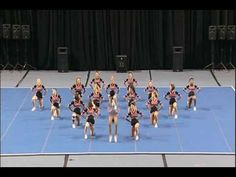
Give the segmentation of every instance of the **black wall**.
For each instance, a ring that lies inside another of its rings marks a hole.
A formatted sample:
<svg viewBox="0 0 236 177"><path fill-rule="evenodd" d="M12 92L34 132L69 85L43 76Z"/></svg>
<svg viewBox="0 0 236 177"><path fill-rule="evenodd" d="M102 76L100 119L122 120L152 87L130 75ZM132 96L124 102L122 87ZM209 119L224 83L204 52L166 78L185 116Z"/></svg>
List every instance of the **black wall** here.
<svg viewBox="0 0 236 177"><path fill-rule="evenodd" d="M96 69L105 70L110 70L115 69L115 55L120 54L125 54L129 56L129 70L140 69L172 69L172 47L175 45L183 45L185 53L184 58L184 68L203 68L206 64L210 63L210 47L208 39L208 25L236 25L236 11L230 10L146 10L0 10L0 24L10 23L11 24L30 24L32 32L30 41L27 44L29 63L35 66L39 69L57 69L57 47L62 46L66 46L70 48L69 67L73 70L92 70ZM20 54L16 56L15 43L14 39L8 40L9 53L6 52L6 40L1 40L1 63L5 63L6 54L10 56L10 61L13 65L18 59L22 63L24 62L23 41L19 41ZM234 43L233 50L233 62L235 66L236 48ZM220 60L218 52L216 55L216 62Z"/></svg>

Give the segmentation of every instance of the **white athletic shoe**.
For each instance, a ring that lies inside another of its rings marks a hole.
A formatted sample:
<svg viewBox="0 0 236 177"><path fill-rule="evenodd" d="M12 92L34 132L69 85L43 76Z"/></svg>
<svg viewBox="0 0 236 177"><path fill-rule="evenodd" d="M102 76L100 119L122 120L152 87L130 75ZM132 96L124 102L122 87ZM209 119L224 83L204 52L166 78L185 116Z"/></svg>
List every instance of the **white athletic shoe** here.
<svg viewBox="0 0 236 177"><path fill-rule="evenodd" d="M137 135L135 138L136 141L139 140L139 136Z"/></svg>
<svg viewBox="0 0 236 177"><path fill-rule="evenodd" d="M72 124L72 128L76 128L75 124Z"/></svg>
<svg viewBox="0 0 236 177"><path fill-rule="evenodd" d="M54 118L55 117L51 116L51 120L54 120Z"/></svg>
<svg viewBox="0 0 236 177"><path fill-rule="evenodd" d="M112 135L109 135L109 141L111 144L112 140Z"/></svg>
<svg viewBox="0 0 236 177"><path fill-rule="evenodd" d="M155 125L155 128L159 127L158 126L157 122Z"/></svg>
<svg viewBox="0 0 236 177"><path fill-rule="evenodd" d="M117 143L117 135L115 135L114 138L115 143Z"/></svg>
<svg viewBox="0 0 236 177"><path fill-rule="evenodd" d="M198 108L194 107L193 110L196 111L197 109Z"/></svg>
<svg viewBox="0 0 236 177"><path fill-rule="evenodd" d="M32 111L35 111L36 109L36 107L34 107L33 106Z"/></svg>
<svg viewBox="0 0 236 177"><path fill-rule="evenodd" d="M176 113L174 117L176 120L178 117L178 115Z"/></svg>
<svg viewBox="0 0 236 177"><path fill-rule="evenodd" d="M87 139L88 138L87 134L85 134L84 139Z"/></svg>

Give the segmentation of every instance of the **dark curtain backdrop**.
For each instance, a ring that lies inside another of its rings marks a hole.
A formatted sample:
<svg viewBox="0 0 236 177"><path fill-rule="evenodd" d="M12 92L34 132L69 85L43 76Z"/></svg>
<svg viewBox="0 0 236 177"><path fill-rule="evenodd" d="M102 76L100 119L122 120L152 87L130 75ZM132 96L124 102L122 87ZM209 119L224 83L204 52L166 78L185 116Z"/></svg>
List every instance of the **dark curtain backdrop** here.
<svg viewBox="0 0 236 177"><path fill-rule="evenodd" d="M175 15L174 10L0 10L0 24L27 24L31 25L31 39L28 41L18 40L17 45L16 40L10 39L6 45L6 40L1 40L1 63L6 63L6 55L9 55L10 62L14 64L18 61L23 64L25 59L24 47L26 46L27 50L28 62L39 69L57 69L57 47L61 46L65 46L69 47L69 65L71 70L115 70L115 55L120 54L127 54L129 61L129 70L144 69L172 69L172 48L174 44L174 40L178 35L175 31L176 24L174 21ZM184 10L184 46L185 50L184 61L184 68L201 69L210 62L210 43L208 40L208 25L236 25L236 11L232 10ZM215 62L220 61L219 46L217 44ZM236 51L236 47L234 42L232 59L235 66ZM227 51L224 63L227 63L229 57ZM20 48L20 52L16 54L16 45ZM225 44L225 50L228 50L228 44ZM9 49L7 53L6 47Z"/></svg>

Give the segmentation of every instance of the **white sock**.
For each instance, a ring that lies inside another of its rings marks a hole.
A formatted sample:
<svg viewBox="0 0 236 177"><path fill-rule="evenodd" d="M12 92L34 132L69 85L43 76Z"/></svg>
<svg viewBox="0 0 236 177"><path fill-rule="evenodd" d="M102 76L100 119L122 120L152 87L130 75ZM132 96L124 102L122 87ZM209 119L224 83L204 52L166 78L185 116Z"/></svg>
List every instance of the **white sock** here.
<svg viewBox="0 0 236 177"><path fill-rule="evenodd" d="M112 135L109 135L109 142L113 141L112 140Z"/></svg>
<svg viewBox="0 0 236 177"><path fill-rule="evenodd" d="M117 143L117 135L115 135L114 138L115 143Z"/></svg>
<svg viewBox="0 0 236 177"><path fill-rule="evenodd" d="M84 139L87 139L87 137L88 139L87 134L85 134Z"/></svg>

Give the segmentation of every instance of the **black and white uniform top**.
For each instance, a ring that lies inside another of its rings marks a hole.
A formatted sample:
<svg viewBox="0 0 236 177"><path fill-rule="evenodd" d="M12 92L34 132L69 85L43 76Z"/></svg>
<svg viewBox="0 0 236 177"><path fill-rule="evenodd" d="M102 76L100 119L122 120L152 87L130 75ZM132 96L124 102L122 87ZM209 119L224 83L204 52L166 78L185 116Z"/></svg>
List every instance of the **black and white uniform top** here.
<svg viewBox="0 0 236 177"><path fill-rule="evenodd" d="M187 89L188 93L188 97L195 96L196 95L196 91L200 88L196 85L188 85L184 88L185 92Z"/></svg>
<svg viewBox="0 0 236 177"><path fill-rule="evenodd" d="M135 82L137 86L137 80L133 78L132 80L131 78L131 80L127 78L124 82L124 85L128 87L127 88L128 90L130 86L134 86L134 84ZM128 86L126 84L127 82Z"/></svg>
<svg viewBox="0 0 236 177"><path fill-rule="evenodd" d="M171 105L176 102L176 97L179 96L180 98L180 95L177 91L173 90L171 90L167 92L165 96L166 99L167 97L168 96L170 100L169 101L169 105Z"/></svg>
<svg viewBox="0 0 236 177"><path fill-rule="evenodd" d="M61 103L61 97L58 93L57 95L54 95L50 96L50 101L54 107L55 106L57 108L59 108L59 104Z"/></svg>
<svg viewBox="0 0 236 177"><path fill-rule="evenodd" d="M97 84L101 89L102 87L102 83L104 87L104 83L103 79L100 78L96 79L98 78L93 78L91 82L90 83L91 88L93 88L93 84Z"/></svg>
<svg viewBox="0 0 236 177"><path fill-rule="evenodd" d="M127 120L130 116L131 120L131 126L133 126L134 127L136 123L139 123L138 118L138 116L142 116L142 113L141 112L137 110L138 111L133 112L131 111L127 114L126 118Z"/></svg>
<svg viewBox="0 0 236 177"><path fill-rule="evenodd" d="M108 84L106 88L106 92L108 95L108 92L109 88L111 92L111 90L115 91L116 95L117 94L119 93L119 89L118 85L114 83L115 84L112 83L110 84Z"/></svg>
<svg viewBox="0 0 236 177"><path fill-rule="evenodd" d="M35 85L32 87L32 91L36 90L36 95L38 99L42 99L43 97L43 91L46 92L46 89L44 85Z"/></svg>
<svg viewBox="0 0 236 177"><path fill-rule="evenodd" d="M152 98L151 97L152 92L156 91L158 94L158 89L154 86L149 86L145 88L145 92L148 92L149 96L148 94L148 99Z"/></svg>
<svg viewBox="0 0 236 177"><path fill-rule="evenodd" d="M79 94L82 98L82 92L84 95L85 91L85 86L82 84L75 84L71 87L71 91L72 89L76 95L76 93Z"/></svg>
<svg viewBox="0 0 236 177"><path fill-rule="evenodd" d="M69 105L69 109L73 112L76 112L74 113L81 115L82 111L81 112L81 107L83 109L84 108L84 104L82 100L76 101L78 100L76 100L72 101Z"/></svg>

